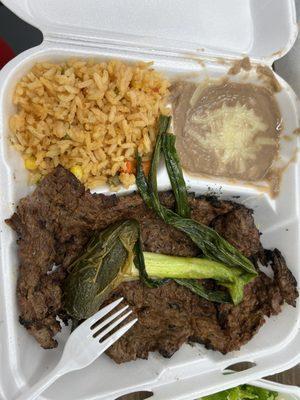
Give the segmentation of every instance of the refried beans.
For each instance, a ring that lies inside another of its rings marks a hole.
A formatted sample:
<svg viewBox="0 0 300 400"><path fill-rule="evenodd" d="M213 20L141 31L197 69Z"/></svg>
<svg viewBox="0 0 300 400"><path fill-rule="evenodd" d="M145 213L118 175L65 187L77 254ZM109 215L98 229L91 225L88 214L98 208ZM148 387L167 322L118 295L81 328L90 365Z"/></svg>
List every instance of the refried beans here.
<svg viewBox="0 0 300 400"><path fill-rule="evenodd" d="M186 81L177 81L171 88L174 119L174 131L177 137L177 149L184 169L193 174L202 174L249 181L259 181L265 177L278 153L279 147L279 135L282 128L282 120L280 111L274 95L268 88L250 83L240 83L232 82L227 79L215 80L205 80L201 85Z"/></svg>

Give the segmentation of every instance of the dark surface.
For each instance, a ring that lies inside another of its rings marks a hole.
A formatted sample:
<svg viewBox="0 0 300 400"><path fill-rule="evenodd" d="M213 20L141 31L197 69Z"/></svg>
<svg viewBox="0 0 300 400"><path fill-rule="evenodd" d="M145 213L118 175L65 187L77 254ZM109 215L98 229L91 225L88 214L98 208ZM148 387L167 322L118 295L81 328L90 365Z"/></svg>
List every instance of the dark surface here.
<svg viewBox="0 0 300 400"><path fill-rule="evenodd" d="M289 370L266 378L267 379L277 382L289 385L294 385L300 387L300 365L297 366Z"/></svg>
<svg viewBox="0 0 300 400"><path fill-rule="evenodd" d="M71 262L81 254L93 231L101 231L114 222L135 219L140 223L142 241L144 250L156 253L189 257L199 255L199 250L185 234L166 224L151 210L147 208L139 195L111 196L92 194L67 170L62 167L58 167L38 184L34 192L19 202L16 213L7 221L18 234L20 265L17 292L21 314L20 321L45 349L56 347L55 335L60 328L57 316L63 316L62 285ZM165 357L170 357L187 341L202 343L207 348L226 353L238 349L253 337L269 316L278 314L284 301L293 305L297 296L296 283L279 251L268 251L266 258L261 248L259 232L255 226L251 210L237 203L189 195L192 218L201 223L213 226L223 234L225 238L247 256L268 260L274 272L274 280L260 271L258 276L244 288L244 300L238 305L212 303L194 294L189 290L172 282L155 289L148 288L139 281L124 283L117 288L113 297L123 297L138 318L138 322L133 328L108 350L108 355L118 363L148 357L150 352L158 351ZM170 193L163 193L160 199L166 207L174 208L174 199ZM55 272L51 271L53 264L60 266ZM211 281L205 284L214 285Z"/></svg>
<svg viewBox="0 0 300 400"><path fill-rule="evenodd" d="M29 25L23 21L14 14L4 6L0 2L0 35L12 48L16 54L24 51L41 43L43 38L41 32L37 29Z"/></svg>

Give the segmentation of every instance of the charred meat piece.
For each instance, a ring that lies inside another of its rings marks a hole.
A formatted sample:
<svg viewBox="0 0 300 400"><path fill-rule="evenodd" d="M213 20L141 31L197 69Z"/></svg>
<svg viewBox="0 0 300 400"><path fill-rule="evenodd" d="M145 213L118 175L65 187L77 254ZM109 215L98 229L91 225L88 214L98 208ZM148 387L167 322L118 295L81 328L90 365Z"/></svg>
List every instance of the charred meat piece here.
<svg viewBox="0 0 300 400"><path fill-rule="evenodd" d="M61 288L61 283L66 275L68 266L83 250L93 230L101 230L116 221L128 218L134 218L140 221L144 248L149 251L186 256L193 256L198 254L198 249L184 234L167 225L156 216L151 210L147 209L139 195L135 194L128 196L121 197L92 194L84 189L83 185L67 170L59 166L43 180L33 193L20 201L16 212L7 222L18 234L20 266L17 292L22 324L34 335L44 348L49 348L57 346L57 342L52 338L61 327L55 317L62 311ZM222 203L217 207L212 206L209 202L203 199L198 200L191 198L193 211L201 222L210 222L215 216L231 210L234 206L229 203ZM170 208L174 205L174 198L169 192L161 195L162 202ZM60 266L55 272L51 272L54 265Z"/></svg>
<svg viewBox="0 0 300 400"><path fill-rule="evenodd" d="M211 347L217 346L226 352L227 340L222 331L217 319L217 311L214 303L205 300L193 294L188 290L182 286L178 286L175 282L170 282L156 289L151 289L144 286L137 282L123 283L111 297L116 298L123 296L134 312L139 319L138 323L132 328L130 332L113 345L108 351L108 355L114 359L117 363L133 360L137 358L147 358L150 351L158 351L165 357L171 357L180 347L184 343L197 334L199 338L203 338Z"/></svg>
<svg viewBox="0 0 300 400"><path fill-rule="evenodd" d="M196 342L204 344L206 348L220 351L225 354L231 351L237 350L251 339L265 322L266 318L280 313L281 307L285 300L280 289L280 283L275 277L274 281L262 272L255 280L246 286L243 302L237 306L229 304L214 304L171 282L157 289L149 289L137 282L125 283L120 286L109 301L122 295L133 310L139 321L131 330L107 351L108 355L118 363L148 357L149 352L156 350L165 357L170 357L184 342ZM297 291L293 285L293 301L297 296Z"/></svg>
<svg viewBox="0 0 300 400"><path fill-rule="evenodd" d="M295 307L296 305L296 299L298 298L297 283L295 278L291 272L288 268L284 259L281 253L277 248L273 251L266 251L267 257L270 261L274 274L274 279L277 284L281 294L284 300L289 304Z"/></svg>
<svg viewBox="0 0 300 400"><path fill-rule="evenodd" d="M242 252L245 256L249 257L255 255L259 251L261 246L260 241L260 235L255 225L251 210L241 206L229 212L224 215L220 215L213 220L211 226L222 236Z"/></svg>
<svg viewBox="0 0 300 400"><path fill-rule="evenodd" d="M66 169L58 167L43 180L33 193L20 201L16 212L7 222L18 234L20 269L17 290L20 313L20 321L44 348L51 348L57 345L54 335L61 329L57 317L64 316L62 301L61 285L68 272L69 265L83 250L93 231L103 229L115 221L131 218L140 221L144 251L148 251L181 256L198 256L199 251L187 236L162 221L146 207L138 194L121 197L92 194ZM164 357L170 357L184 342L193 341L202 343L207 347L224 353L238 349L252 337L268 316L279 313L284 300L293 305L297 296L296 283L279 252L267 253L275 273L273 281L262 273L246 287L244 301L238 306L213 304L171 281L158 289L147 288L139 282L124 283L112 294L113 298L122 294L139 318L138 323L107 352L117 363L140 358L147 358L150 351L159 351ZM254 223L251 211L244 206L231 202L201 197L196 199L192 194L189 198L193 219L213 227L230 242L236 246L248 257L256 257L261 251L259 233ZM170 208L174 206L173 196L169 193L163 193L160 198L163 204Z"/></svg>

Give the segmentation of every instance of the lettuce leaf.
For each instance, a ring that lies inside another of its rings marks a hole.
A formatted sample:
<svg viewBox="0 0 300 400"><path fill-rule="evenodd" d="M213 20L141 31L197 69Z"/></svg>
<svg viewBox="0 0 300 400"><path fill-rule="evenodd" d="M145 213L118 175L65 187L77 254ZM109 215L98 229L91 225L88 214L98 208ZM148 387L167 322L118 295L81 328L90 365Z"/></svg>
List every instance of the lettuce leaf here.
<svg viewBox="0 0 300 400"><path fill-rule="evenodd" d="M250 385L245 384L220 392L207 396L203 397L202 400L245 400L249 399L258 400L274 400L278 397L278 393L273 391Z"/></svg>

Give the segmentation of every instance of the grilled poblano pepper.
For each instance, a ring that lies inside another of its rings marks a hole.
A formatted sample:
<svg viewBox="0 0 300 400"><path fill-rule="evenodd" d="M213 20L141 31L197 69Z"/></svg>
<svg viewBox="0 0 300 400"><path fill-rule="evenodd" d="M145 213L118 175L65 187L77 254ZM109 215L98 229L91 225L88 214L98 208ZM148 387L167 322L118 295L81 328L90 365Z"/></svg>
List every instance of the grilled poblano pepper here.
<svg viewBox="0 0 300 400"><path fill-rule="evenodd" d="M70 267L70 272L64 283L63 291L64 295L64 307L68 314L75 319L79 320L87 318L98 310L101 304L109 293L123 281L125 273L131 268L131 264L133 260L133 248L139 237L139 224L135 221L127 220L120 223L114 224L103 231L93 235L84 252Z"/></svg>

